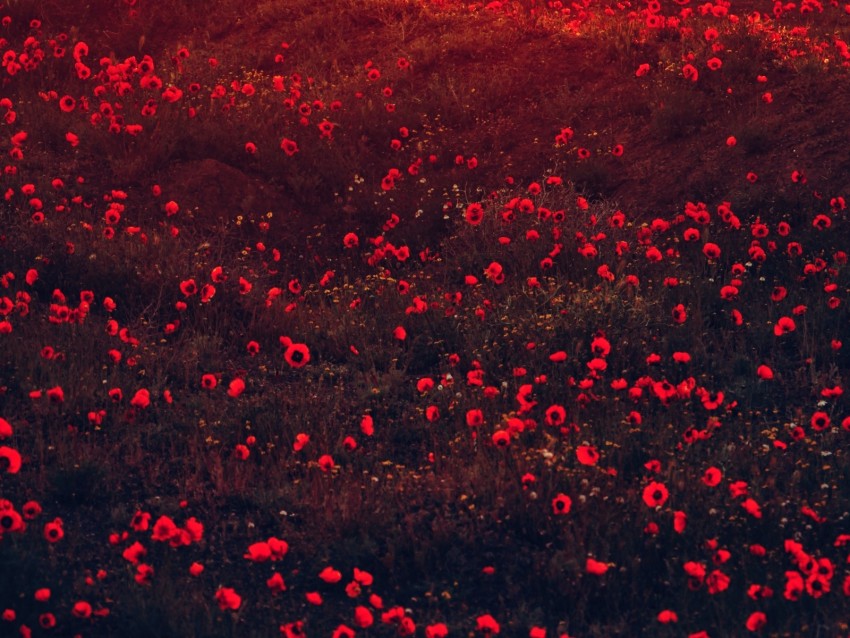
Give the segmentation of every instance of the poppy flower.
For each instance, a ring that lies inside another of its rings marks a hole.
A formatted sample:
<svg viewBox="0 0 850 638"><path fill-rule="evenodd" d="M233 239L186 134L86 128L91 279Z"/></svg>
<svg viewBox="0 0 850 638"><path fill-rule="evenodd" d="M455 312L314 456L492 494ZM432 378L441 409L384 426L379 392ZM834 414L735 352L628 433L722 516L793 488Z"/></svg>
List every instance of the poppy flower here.
<svg viewBox="0 0 850 638"><path fill-rule="evenodd" d="M201 380L201 387L207 390L211 390L217 387L218 382L216 376L212 374L203 374Z"/></svg>
<svg viewBox="0 0 850 638"><path fill-rule="evenodd" d="M337 570L330 566L326 566L319 574L319 578L326 583L331 584L339 583L342 578L341 572Z"/></svg>
<svg viewBox="0 0 850 638"><path fill-rule="evenodd" d="M692 82L697 82L699 75L698 70L692 64L688 63L683 66L682 70L682 74L684 78Z"/></svg>
<svg viewBox="0 0 850 638"><path fill-rule="evenodd" d="M292 140L287 138L283 138L280 145L281 149L285 152L287 156L292 156L299 151L298 146L296 142Z"/></svg>
<svg viewBox="0 0 850 638"><path fill-rule="evenodd" d="M241 378L237 378L232 380L229 384L227 393L229 397L235 398L241 395L245 388L245 383Z"/></svg>
<svg viewBox="0 0 850 638"><path fill-rule="evenodd" d="M663 610L657 615L657 620L663 624L674 623L678 622L678 616L675 611L669 610Z"/></svg>
<svg viewBox="0 0 850 638"><path fill-rule="evenodd" d="M295 438L293 445L293 449L296 453L300 451L309 443L310 439L309 435L302 433L298 433Z"/></svg>
<svg viewBox="0 0 850 638"><path fill-rule="evenodd" d="M714 487L718 485L722 478L722 474L721 470L717 468L712 466L705 471L701 480L706 485L710 487Z"/></svg>
<svg viewBox="0 0 850 638"><path fill-rule="evenodd" d="M642 495L642 499L647 506L653 508L663 506L669 496L668 490L664 484L656 481L651 481L644 489Z"/></svg>
<svg viewBox="0 0 850 638"><path fill-rule="evenodd" d="M21 454L16 450L7 446L0 446L0 469L5 465L5 469L6 473L13 474L18 473L22 465Z"/></svg>
<svg viewBox="0 0 850 638"><path fill-rule="evenodd" d="M774 327L774 334L777 336L781 336L788 333L792 332L796 330L796 324L792 318L784 316L779 319Z"/></svg>
<svg viewBox="0 0 850 638"><path fill-rule="evenodd" d="M554 515L561 515L569 513L572 505L572 501L570 497L560 492L552 501L552 507Z"/></svg>
<svg viewBox="0 0 850 638"><path fill-rule="evenodd" d="M447 638L449 634L447 626L443 623L438 623L427 626L425 630L425 638Z"/></svg>
<svg viewBox="0 0 850 638"><path fill-rule="evenodd" d="M287 347L284 353L284 360L293 368L300 368L305 366L310 360L310 352L306 344L300 343L290 343Z"/></svg>
<svg viewBox="0 0 850 638"><path fill-rule="evenodd" d="M13 429L11 425L4 419L0 416L0 439L3 439L11 437L13 433Z"/></svg>
<svg viewBox="0 0 850 638"><path fill-rule="evenodd" d="M63 523L62 519L57 517L52 521L45 524L43 531L43 535L46 540L51 543L55 543L61 540L64 536ZM2 451L1 447L0 451Z"/></svg>
<svg viewBox="0 0 850 638"><path fill-rule="evenodd" d="M273 594L277 594L281 592L286 591L287 588L284 580L282 576L279 572L274 572L271 577L266 580L266 586L271 590Z"/></svg>
<svg viewBox="0 0 850 638"><path fill-rule="evenodd" d="M85 619L90 617L92 613L92 608L91 604L85 601L77 601L72 608L72 615L77 618Z"/></svg>
<svg viewBox="0 0 850 638"><path fill-rule="evenodd" d="M215 598L221 610L238 610L242 602L241 596L232 588L220 587L215 594Z"/></svg>
<svg viewBox="0 0 850 638"><path fill-rule="evenodd" d="M331 455L327 454L320 456L317 462L319 467L321 471L326 473L331 471L335 465L334 461Z"/></svg>
<svg viewBox="0 0 850 638"><path fill-rule="evenodd" d="M554 404L547 408L545 415L545 422L551 426L560 426L565 422L567 413L565 408L562 405Z"/></svg>
<svg viewBox="0 0 850 638"><path fill-rule="evenodd" d="M586 564L585 569L586 573L596 575L602 575L607 572L608 568L607 564L589 557L586 560Z"/></svg>
<svg viewBox="0 0 850 638"><path fill-rule="evenodd" d="M673 319L676 323L681 324L685 322L687 318L686 310L683 304L678 304L673 308L672 313Z"/></svg>
<svg viewBox="0 0 850 638"><path fill-rule="evenodd" d="M703 247L703 253L707 258L712 260L720 258L721 251L720 247L716 243L707 242Z"/></svg>
<svg viewBox="0 0 850 638"><path fill-rule="evenodd" d="M144 408L148 407L150 404L150 395L148 389L140 389L135 393L130 402L133 407Z"/></svg>
<svg viewBox="0 0 850 638"><path fill-rule="evenodd" d="M745 625L748 630L752 632L759 632L767 623L766 615L762 612L753 612L748 618Z"/></svg>
<svg viewBox="0 0 850 638"><path fill-rule="evenodd" d="M813 414L811 418L810 423L812 427L815 431L822 431L827 429L830 425L831 421L828 413L822 411L818 411Z"/></svg>
<svg viewBox="0 0 850 638"><path fill-rule="evenodd" d="M510 445L510 435L508 431L504 430L496 430L492 436L492 442L496 447L505 448Z"/></svg>
<svg viewBox="0 0 850 638"><path fill-rule="evenodd" d="M581 445L576 448L576 455L579 462L584 465L589 465L591 466L596 465L599 459L599 453L595 447L588 445Z"/></svg>
<svg viewBox="0 0 850 638"><path fill-rule="evenodd" d="M323 599L319 592L309 592L305 594L305 598L308 603L315 606L319 606L323 604Z"/></svg>

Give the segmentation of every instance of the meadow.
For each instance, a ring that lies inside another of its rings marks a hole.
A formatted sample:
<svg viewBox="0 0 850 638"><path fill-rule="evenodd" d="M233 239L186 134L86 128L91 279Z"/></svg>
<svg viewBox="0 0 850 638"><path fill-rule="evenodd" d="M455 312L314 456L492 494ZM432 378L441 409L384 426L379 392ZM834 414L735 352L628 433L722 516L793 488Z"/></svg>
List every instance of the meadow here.
<svg viewBox="0 0 850 638"><path fill-rule="evenodd" d="M0 211L0 635L105 637L506 636L585 638L616 636L850 636L850 407L842 389L850 366L850 221L845 198L850 198L850 4L804 0L635 1L285 0L98 0L87 3L5 0L0 9L0 149L3 159Z"/></svg>

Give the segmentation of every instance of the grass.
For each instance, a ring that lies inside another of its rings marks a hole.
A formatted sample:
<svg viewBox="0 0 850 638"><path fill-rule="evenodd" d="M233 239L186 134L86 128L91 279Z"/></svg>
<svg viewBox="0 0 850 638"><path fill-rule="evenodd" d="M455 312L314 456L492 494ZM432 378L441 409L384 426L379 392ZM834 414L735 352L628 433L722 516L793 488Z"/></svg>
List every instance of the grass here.
<svg viewBox="0 0 850 638"><path fill-rule="evenodd" d="M5 199L0 207L0 605L2 633L71 635L258 636L329 635L556 635L843 635L850 580L846 567L848 405L842 391L848 360L846 165L836 107L845 100L847 15L839 6L756 21L748 2L704 12L698 7L538 6L534 3L388 2L205 3L101 3L75 8L63 3L6 2L5 51L28 53L17 73L8 52L2 94Z"/></svg>

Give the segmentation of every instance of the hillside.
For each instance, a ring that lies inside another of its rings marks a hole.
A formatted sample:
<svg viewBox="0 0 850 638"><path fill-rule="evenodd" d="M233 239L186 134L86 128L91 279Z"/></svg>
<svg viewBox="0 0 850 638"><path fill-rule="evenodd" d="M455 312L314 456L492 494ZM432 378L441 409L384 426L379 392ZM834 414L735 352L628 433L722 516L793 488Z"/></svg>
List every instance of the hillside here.
<svg viewBox="0 0 850 638"><path fill-rule="evenodd" d="M4 171L0 237L0 635L159 636L573 636L847 635L850 407L842 389L848 372L848 234L850 5L740 1L585 2L409 0L94 1L86 3L10 0L0 10Z"/></svg>

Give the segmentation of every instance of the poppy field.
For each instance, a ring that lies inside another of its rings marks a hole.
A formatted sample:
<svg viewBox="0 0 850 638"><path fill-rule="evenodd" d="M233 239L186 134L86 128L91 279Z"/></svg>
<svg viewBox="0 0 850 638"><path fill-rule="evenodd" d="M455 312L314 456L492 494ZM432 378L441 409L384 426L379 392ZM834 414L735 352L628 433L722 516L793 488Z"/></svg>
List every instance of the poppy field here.
<svg viewBox="0 0 850 638"><path fill-rule="evenodd" d="M850 154L850 3L764 0L502 0L249 0L99 0L88 3L6 0L0 9L0 153L0 636L334 637L370 636L584 638L615 636L850 636L850 406L842 388L850 371Z"/></svg>

